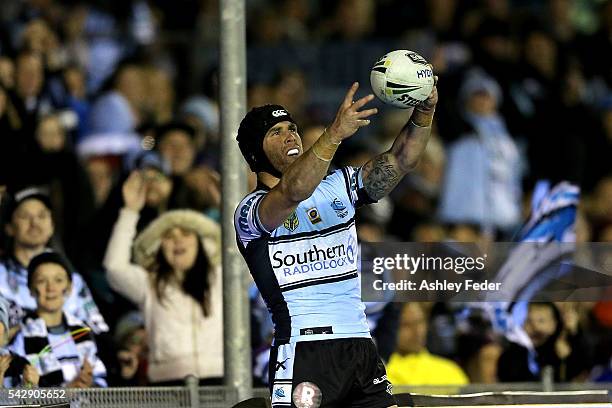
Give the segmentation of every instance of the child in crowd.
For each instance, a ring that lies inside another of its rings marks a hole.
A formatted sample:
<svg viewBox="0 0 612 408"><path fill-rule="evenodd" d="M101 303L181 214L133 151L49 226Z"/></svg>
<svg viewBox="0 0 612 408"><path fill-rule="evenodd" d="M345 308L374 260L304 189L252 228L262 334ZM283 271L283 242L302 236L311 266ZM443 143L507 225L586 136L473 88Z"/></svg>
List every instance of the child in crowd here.
<svg viewBox="0 0 612 408"><path fill-rule="evenodd" d="M69 266L61 255L52 251L45 251L32 259L28 267L28 286L37 303L37 309L25 316L11 346L11 350L17 354L24 355L40 374L39 386L52 387L62 386L71 388L106 387L106 368L97 355L97 348L90 328L78 319L63 311L64 302L71 291L72 280Z"/></svg>

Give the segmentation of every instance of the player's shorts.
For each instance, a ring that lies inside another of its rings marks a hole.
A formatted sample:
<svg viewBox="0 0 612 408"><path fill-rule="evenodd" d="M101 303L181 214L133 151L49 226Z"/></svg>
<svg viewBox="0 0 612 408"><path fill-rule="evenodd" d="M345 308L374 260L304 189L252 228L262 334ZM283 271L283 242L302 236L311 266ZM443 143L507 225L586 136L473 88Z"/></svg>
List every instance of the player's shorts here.
<svg viewBox="0 0 612 408"><path fill-rule="evenodd" d="M269 373L272 407L315 408L350 408L386 408L397 404L392 394L392 385L387 379L385 368L371 339L367 338L350 338L292 343L275 346L271 348Z"/></svg>

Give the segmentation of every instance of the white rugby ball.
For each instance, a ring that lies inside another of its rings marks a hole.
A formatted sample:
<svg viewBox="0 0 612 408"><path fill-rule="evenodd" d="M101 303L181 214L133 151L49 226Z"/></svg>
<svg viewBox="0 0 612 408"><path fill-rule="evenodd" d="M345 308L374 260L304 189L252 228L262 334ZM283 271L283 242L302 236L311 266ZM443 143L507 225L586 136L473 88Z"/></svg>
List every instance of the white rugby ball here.
<svg viewBox="0 0 612 408"><path fill-rule="evenodd" d="M416 106L430 95L434 85L434 75L431 67L425 59L415 52L407 50L396 50L386 54L375 63L371 71L370 78L371 86L374 94L385 103L404 109Z"/></svg>

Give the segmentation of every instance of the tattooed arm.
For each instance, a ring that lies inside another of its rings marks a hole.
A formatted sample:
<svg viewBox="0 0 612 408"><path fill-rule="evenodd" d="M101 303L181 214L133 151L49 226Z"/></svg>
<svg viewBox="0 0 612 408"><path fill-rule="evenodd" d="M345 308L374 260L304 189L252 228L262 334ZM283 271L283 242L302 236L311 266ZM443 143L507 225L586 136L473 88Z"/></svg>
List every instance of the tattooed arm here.
<svg viewBox="0 0 612 408"><path fill-rule="evenodd" d="M429 97L414 109L410 119L402 129L389 150L377 156L365 164L363 168L363 180L366 191L372 200L378 200L391 192L403 177L407 173L415 168L426 146L430 136L432 122L436 104L438 99L436 86L435 85Z"/></svg>

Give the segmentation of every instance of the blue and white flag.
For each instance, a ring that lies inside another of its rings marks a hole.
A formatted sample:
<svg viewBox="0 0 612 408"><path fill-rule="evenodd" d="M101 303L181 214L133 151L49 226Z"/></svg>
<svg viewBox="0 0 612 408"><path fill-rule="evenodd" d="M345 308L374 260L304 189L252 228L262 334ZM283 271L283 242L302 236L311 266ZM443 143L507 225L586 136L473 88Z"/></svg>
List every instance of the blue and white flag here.
<svg viewBox="0 0 612 408"><path fill-rule="evenodd" d="M519 243L511 252L507 260L500 269L495 279L505 291L502 298L497 293L497 299L513 299L500 302L491 297L489 302L478 304L477 308L484 308L489 316L495 331L505 336L508 340L522 345L533 351L532 342L524 330L523 325L527 316L528 302L550 283L571 269L571 264L559 261L571 256L574 247L576 215L580 194L579 187L568 182L560 182L551 188L548 182L542 181L536 184L532 201L532 214L518 234L517 239ZM534 374L538 372L537 364L529 364ZM568 243L571 245L559 245L559 243ZM530 363L536 363L533 359Z"/></svg>

